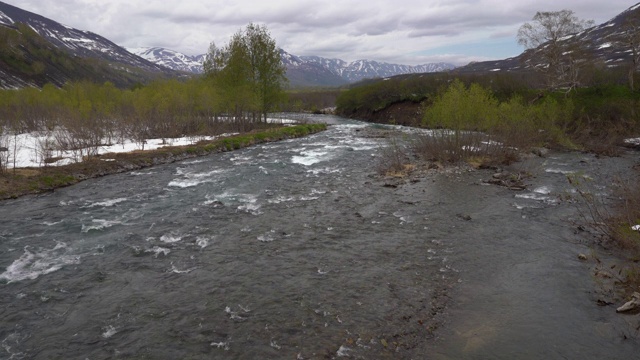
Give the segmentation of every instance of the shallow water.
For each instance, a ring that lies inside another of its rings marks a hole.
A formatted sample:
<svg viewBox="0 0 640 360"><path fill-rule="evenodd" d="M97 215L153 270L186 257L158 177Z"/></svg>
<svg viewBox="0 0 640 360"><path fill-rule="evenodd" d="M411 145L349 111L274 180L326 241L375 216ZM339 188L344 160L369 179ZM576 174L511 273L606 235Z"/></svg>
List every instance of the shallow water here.
<svg viewBox="0 0 640 360"><path fill-rule="evenodd" d="M572 170L601 180L601 159L566 153L547 159L532 159L522 164L536 173L529 191L517 193L480 183L491 174L484 171L441 174L395 188L387 187L374 173L385 140L359 136L367 124L326 116L314 119L336 123L325 133L89 181L42 196L0 202L0 358L27 359L72 358L149 358L153 359L270 358L633 358L639 342L621 339L620 332L628 331L623 320L611 315L612 308L594 306L589 265L578 261L576 253L589 251L587 241L574 234L570 221L576 217L575 207L557 199L568 190L564 174ZM607 163L607 170L629 166L622 158Z"/></svg>

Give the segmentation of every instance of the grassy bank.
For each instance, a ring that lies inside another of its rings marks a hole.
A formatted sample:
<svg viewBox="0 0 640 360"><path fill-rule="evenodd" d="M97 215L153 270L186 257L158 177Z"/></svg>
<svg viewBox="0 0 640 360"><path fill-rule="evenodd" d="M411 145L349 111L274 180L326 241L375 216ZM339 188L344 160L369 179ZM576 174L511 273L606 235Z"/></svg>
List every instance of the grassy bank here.
<svg viewBox="0 0 640 360"><path fill-rule="evenodd" d="M199 142L193 145L174 147L165 147L157 150L137 151L126 153L110 153L86 159L82 162L58 167L24 168L9 170L0 175L0 199L16 198L23 195L47 192L62 187L72 185L84 180L112 174L125 172L200 156L239 149L257 144L300 137L325 130L326 124L304 124L294 126L277 128L252 132L210 141Z"/></svg>

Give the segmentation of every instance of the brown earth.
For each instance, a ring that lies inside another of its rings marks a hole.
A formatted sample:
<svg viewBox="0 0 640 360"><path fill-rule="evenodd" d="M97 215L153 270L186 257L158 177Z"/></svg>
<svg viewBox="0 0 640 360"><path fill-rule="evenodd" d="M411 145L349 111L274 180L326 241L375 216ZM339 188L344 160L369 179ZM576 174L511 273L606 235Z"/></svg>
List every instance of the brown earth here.
<svg viewBox="0 0 640 360"><path fill-rule="evenodd" d="M420 126L424 112L424 104L410 101L404 101L391 104L383 109L372 112L370 111L365 111L357 112L350 117L356 119L357 119L369 122L409 126Z"/></svg>

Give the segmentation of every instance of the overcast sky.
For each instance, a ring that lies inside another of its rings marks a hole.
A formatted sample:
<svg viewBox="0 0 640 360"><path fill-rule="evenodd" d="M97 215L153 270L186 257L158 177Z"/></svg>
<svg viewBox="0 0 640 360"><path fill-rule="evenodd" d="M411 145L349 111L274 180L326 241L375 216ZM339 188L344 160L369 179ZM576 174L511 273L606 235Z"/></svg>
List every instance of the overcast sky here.
<svg viewBox="0 0 640 360"><path fill-rule="evenodd" d="M592 19L599 25L635 4L635 1L611 0L388 0L259 0L251 1L235 0L3 0L8 3L78 29L92 31L126 47L163 47L192 55L205 53L211 41L222 46L236 32L251 22L266 25L278 46L295 55L315 55L349 61L365 59L413 65L441 61L462 65L472 61L499 59L517 55L523 50L515 41L517 29L539 11L573 10L581 19Z"/></svg>

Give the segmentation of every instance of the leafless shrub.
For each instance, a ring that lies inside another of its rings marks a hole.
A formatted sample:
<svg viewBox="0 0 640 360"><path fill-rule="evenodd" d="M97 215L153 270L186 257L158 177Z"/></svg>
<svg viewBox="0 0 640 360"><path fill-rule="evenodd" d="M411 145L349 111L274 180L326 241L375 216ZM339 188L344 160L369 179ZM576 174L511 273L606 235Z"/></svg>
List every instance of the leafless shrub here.
<svg viewBox="0 0 640 360"><path fill-rule="evenodd" d="M610 241L626 251L627 255L635 260L640 260L640 182L632 182L617 180L613 183L614 187L612 195L606 195L590 186L589 180L572 174L568 180L573 186L580 199L578 210L586 224L606 241Z"/></svg>
<svg viewBox="0 0 640 360"><path fill-rule="evenodd" d="M488 166L493 166L501 164L508 164L518 159L517 149L508 146L501 142L494 141L491 137L479 132L439 130L434 130L427 134L421 135L414 141L413 148L415 153L427 160L436 161L443 163L454 163L462 161L467 161L479 167Z"/></svg>
<svg viewBox="0 0 640 360"><path fill-rule="evenodd" d="M391 176L403 176L411 167L409 157L407 151L402 144L400 140L394 137L388 138L389 144L382 149L381 157L379 158L378 167L378 173L382 175Z"/></svg>

